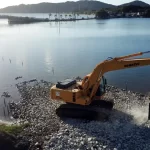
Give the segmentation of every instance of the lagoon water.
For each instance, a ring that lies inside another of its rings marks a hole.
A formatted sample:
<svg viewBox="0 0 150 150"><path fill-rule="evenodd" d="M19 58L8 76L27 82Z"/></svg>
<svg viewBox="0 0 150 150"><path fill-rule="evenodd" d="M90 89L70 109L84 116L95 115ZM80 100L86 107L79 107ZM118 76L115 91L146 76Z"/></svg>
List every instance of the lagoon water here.
<svg viewBox="0 0 150 150"><path fill-rule="evenodd" d="M97 64L109 57L116 57L138 52L143 51L150 51L150 19L145 19L142 18L138 19L121 19L99 20L89 20L73 22L49 23L41 23L18 25L9 25L6 19L0 20L0 95L7 90L11 94L13 100L18 100L19 98L14 85L19 82L35 78L42 79L54 82L68 78L79 76L83 77L92 71ZM146 93L150 91L150 66L117 71L107 73L106 76L109 84L122 88L125 88L127 82L127 88L134 91ZM23 76L23 79L17 80L14 79L18 76ZM0 105L3 105L3 98L1 98ZM150 57L150 53L144 56L146 57ZM4 111L1 109L0 115Z"/></svg>

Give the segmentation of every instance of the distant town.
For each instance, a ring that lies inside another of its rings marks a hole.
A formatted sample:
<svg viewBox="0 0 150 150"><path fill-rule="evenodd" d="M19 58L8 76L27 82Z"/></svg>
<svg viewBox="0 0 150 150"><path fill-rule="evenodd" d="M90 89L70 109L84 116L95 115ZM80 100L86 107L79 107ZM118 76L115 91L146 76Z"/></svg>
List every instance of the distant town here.
<svg viewBox="0 0 150 150"><path fill-rule="evenodd" d="M122 6L115 8L108 8L99 10L96 14L96 18L102 19L117 18L150 18L150 7L144 7L131 5L129 6Z"/></svg>
<svg viewBox="0 0 150 150"><path fill-rule="evenodd" d="M112 18L143 18L145 16L146 12L133 12L123 13L125 12L117 13L113 13L112 11L108 11L109 17Z"/></svg>

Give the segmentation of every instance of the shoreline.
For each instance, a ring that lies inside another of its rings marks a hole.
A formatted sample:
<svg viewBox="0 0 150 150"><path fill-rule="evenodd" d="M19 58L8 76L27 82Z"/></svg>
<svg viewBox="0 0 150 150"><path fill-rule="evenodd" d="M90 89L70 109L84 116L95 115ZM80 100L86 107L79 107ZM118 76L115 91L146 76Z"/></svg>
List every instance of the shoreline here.
<svg viewBox="0 0 150 150"><path fill-rule="evenodd" d="M32 143L30 149L33 150L40 147L46 150L51 149L69 149L67 148L76 149L82 149L87 148L92 146L99 147L102 149L111 148L109 149L117 148L119 143L121 143L116 140L118 139L126 140L125 144L134 148L138 143L138 137L133 139L136 145L131 145L127 139L127 134L135 134L133 131L139 131L144 133L149 135L149 128L150 124L147 122L148 114L148 105L149 99L148 95L143 94L130 91L126 91L125 89L120 89L113 86L107 86L107 92L104 99L113 99L115 103L112 113L108 122L90 121L85 123L85 121L74 119L70 119L62 120L55 115L55 109L60 106L64 102L59 102L50 100L49 95L49 90L53 83L42 80L40 81L36 81L32 83L26 83L18 85L18 89L21 95L22 99L16 106L12 111L13 111L17 114L21 124L25 123L29 123L29 125L20 135ZM129 127L130 133L124 129L125 127L127 128ZM140 147L144 148L143 142ZM107 129L110 132L107 135ZM106 133L103 136L102 132ZM118 129L121 130L119 134ZM130 130L131 127L134 130ZM115 140L113 143L112 140Z"/></svg>
<svg viewBox="0 0 150 150"><path fill-rule="evenodd" d="M85 17L79 18L73 18L63 19L65 18L59 19L58 18L56 19L40 18L27 17L15 16L4 15L0 15L0 19L8 19L8 23L11 24L28 24L32 23L45 22L66 22L77 21L88 20L92 20L96 18L88 18L90 17L86 18Z"/></svg>
<svg viewBox="0 0 150 150"><path fill-rule="evenodd" d="M72 22L87 20L103 20L118 19L138 19L136 18L141 19L150 19L146 17L120 17L104 18L99 18L93 17L95 18L88 18L90 17L86 18L84 17L76 19L78 18L59 19L55 19L41 18L25 17L14 16L4 15L0 15L0 19L8 19L8 24L12 25L17 24L29 24L33 23L46 22L70 22L74 21Z"/></svg>

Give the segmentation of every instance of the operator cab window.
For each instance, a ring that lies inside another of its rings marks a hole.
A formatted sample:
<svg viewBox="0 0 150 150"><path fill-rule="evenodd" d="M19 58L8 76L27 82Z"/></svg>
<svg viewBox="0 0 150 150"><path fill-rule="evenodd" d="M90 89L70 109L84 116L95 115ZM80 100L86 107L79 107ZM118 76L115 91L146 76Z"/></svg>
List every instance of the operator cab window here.
<svg viewBox="0 0 150 150"><path fill-rule="evenodd" d="M100 85L100 96L104 94L106 90L106 86L107 82L105 78L106 77L102 77Z"/></svg>

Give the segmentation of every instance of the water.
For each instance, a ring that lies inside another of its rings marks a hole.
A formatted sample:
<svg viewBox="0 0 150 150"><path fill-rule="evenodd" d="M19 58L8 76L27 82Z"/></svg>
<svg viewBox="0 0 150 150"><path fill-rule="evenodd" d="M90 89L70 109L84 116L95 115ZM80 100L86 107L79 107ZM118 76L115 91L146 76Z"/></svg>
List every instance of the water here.
<svg viewBox="0 0 150 150"><path fill-rule="evenodd" d="M19 100L18 94L14 86L17 83L25 80L29 80L35 78L56 82L69 77L84 76L92 71L97 64L109 57L113 57L125 55L142 51L148 51L150 42L150 32L149 28L150 24L150 19L112 19L108 20L91 20L72 22L50 23L40 23L24 25L8 25L7 20L0 20L0 91L0 96L5 90L12 94L12 100ZM127 83L127 88L134 91L146 93L150 91L150 66L137 68L110 72L106 74L108 81L108 83L121 88L125 88ZM1 117L3 112L3 98L1 98L0 105L1 106L0 113ZM23 79L15 80L16 76L23 76ZM149 53L144 57L150 57ZM9 59L11 59L11 64L9 60Z"/></svg>

